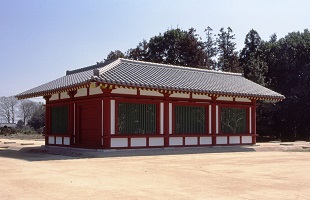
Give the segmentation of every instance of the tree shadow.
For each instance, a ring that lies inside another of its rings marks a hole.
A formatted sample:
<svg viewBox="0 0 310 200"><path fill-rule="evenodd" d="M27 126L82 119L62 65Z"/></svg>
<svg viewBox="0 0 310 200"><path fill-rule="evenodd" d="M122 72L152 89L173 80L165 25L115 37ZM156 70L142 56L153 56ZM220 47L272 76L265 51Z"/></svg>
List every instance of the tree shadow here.
<svg viewBox="0 0 310 200"><path fill-rule="evenodd" d="M226 153L243 152L253 152L256 150L250 146L242 146L208 147L187 147L165 148L139 149L105 150L78 149L72 148L54 147L42 146L40 147L25 147L18 150L8 149L0 151L0 157L18 159L24 160L32 162L37 161L62 160L78 159L93 158L102 158L125 157L150 156L177 155L200 154Z"/></svg>

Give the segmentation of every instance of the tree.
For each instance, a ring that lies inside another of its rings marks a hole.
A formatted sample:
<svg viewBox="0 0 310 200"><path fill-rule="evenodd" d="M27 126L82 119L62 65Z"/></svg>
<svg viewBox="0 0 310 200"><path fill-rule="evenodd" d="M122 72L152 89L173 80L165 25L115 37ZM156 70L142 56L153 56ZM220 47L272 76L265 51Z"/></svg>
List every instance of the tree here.
<svg viewBox="0 0 310 200"><path fill-rule="evenodd" d="M13 96L11 96L7 97L7 98L10 109L11 115L11 122L14 123L15 121L15 119L16 107L18 103L18 99Z"/></svg>
<svg viewBox="0 0 310 200"><path fill-rule="evenodd" d="M268 66L268 72L266 75L266 81L270 88L286 96L286 99L282 102L278 103L274 108L265 112L270 118L273 131L277 136L281 135L282 139L286 140L299 139L308 140L309 138L310 127L309 123L310 117L309 110L310 104L309 100L310 96L310 33L307 29L302 32L293 32L282 38L276 41L274 38L270 41L264 44L264 59Z"/></svg>
<svg viewBox="0 0 310 200"><path fill-rule="evenodd" d="M114 50L116 51L112 51L108 54L106 59L104 60L107 61L114 60L119 58L123 58L126 56L119 50Z"/></svg>
<svg viewBox="0 0 310 200"><path fill-rule="evenodd" d="M37 108L38 104L32 101L28 100L20 100L20 102L18 106L19 110L19 115L23 120L24 123L28 123L27 122L30 118Z"/></svg>
<svg viewBox="0 0 310 200"><path fill-rule="evenodd" d="M220 28L220 32L218 35L217 41L218 49L218 64L217 68L220 70L228 72L242 72L242 70L239 65L238 58L238 53L234 50L236 50L236 44L233 40L235 39L235 35L234 35L232 30L229 26L225 32L224 28Z"/></svg>
<svg viewBox="0 0 310 200"><path fill-rule="evenodd" d="M246 35L245 42L244 41L245 46L242 50L240 54L240 58L239 61L241 67L243 68L244 76L246 78L261 85L266 85L265 82L265 75L267 72L268 68L267 63L263 60L262 41L258 33L253 29L251 29L249 33Z"/></svg>
<svg viewBox="0 0 310 200"><path fill-rule="evenodd" d="M134 60L146 61L150 61L147 55L148 49L148 42L145 40L144 40L138 44L136 48L133 49L129 49L126 53L126 57ZM155 62L157 61L152 61Z"/></svg>
<svg viewBox="0 0 310 200"><path fill-rule="evenodd" d="M216 63L215 58L217 54L216 41L214 41L213 36L213 32L212 34L213 29L212 28L208 26L205 30L206 36L205 49L207 59L206 64L208 69L212 69L215 70L216 68Z"/></svg>
<svg viewBox="0 0 310 200"><path fill-rule="evenodd" d="M24 121L20 120L18 120L17 124L17 128L20 129L22 129L25 124Z"/></svg>
<svg viewBox="0 0 310 200"><path fill-rule="evenodd" d="M28 119L28 123L29 125L37 130L40 128L45 126L45 108L41 102L37 107L36 109L29 120Z"/></svg>
<svg viewBox="0 0 310 200"><path fill-rule="evenodd" d="M10 104L7 97L0 97L0 112L1 116L5 119L7 123L10 123L11 121L11 117Z"/></svg>
<svg viewBox="0 0 310 200"><path fill-rule="evenodd" d="M0 100L0 112L1 116L5 118L8 124L9 123L14 123L15 121L16 106L18 102L18 100L13 96L9 96L11 97L1 97Z"/></svg>
<svg viewBox="0 0 310 200"><path fill-rule="evenodd" d="M167 64L180 65L184 66L206 68L206 55L204 47L204 43L196 32L196 30L192 28L187 31L182 30L178 28L176 29L167 30L164 34L160 34L151 38L148 42L145 40L138 45L135 49L128 50L127 54L128 58L145 61Z"/></svg>

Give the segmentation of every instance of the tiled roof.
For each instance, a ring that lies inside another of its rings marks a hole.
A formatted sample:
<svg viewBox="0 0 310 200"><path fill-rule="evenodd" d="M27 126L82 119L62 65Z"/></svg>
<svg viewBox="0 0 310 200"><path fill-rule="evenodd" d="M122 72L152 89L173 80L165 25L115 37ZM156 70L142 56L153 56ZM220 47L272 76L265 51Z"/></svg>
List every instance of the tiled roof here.
<svg viewBox="0 0 310 200"><path fill-rule="evenodd" d="M253 97L261 99L267 99L280 100L284 99L284 96L244 78L241 74L214 71L201 69L145 62L123 59L118 59L112 62L100 64L72 71L67 71L67 75L63 77L16 95L17 98L28 98L38 96L43 96L64 91L73 90L91 82L92 81L109 84L127 86L131 86L156 89L171 90L223 95Z"/></svg>

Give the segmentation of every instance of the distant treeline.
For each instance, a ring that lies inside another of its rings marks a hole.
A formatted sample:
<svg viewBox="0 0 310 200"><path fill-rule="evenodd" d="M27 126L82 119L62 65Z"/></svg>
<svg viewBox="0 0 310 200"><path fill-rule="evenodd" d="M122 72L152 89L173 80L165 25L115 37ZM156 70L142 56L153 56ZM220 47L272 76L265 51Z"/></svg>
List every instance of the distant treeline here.
<svg viewBox="0 0 310 200"><path fill-rule="evenodd" d="M163 33L153 37L148 41L144 40L135 47L124 53L118 50L110 52L105 60L115 59L120 57L137 60L209 69L243 73L246 78L282 94L287 98L284 101L274 104L263 102L259 102L257 110L257 133L261 136L266 136L274 139L291 140L309 140L310 134L310 43L310 34L308 28L301 32L295 32L289 33L283 38L278 39L276 34L271 35L269 41L263 41L256 30L251 29L245 38L244 47L241 51L236 51L235 35L230 27L220 29L218 34L214 34L212 28L206 27L204 38L197 34L194 28L188 30L176 29L170 29Z"/></svg>

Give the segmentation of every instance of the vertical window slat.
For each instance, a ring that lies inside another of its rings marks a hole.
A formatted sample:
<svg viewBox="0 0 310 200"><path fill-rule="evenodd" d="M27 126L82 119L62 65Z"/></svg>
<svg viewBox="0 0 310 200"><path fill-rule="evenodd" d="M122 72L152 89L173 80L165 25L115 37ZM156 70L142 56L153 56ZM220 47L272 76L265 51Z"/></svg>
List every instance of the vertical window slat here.
<svg viewBox="0 0 310 200"><path fill-rule="evenodd" d="M246 117L246 108L228 108L224 107L220 109L221 115L221 132L224 133L246 133L247 122Z"/></svg>
<svg viewBox="0 0 310 200"><path fill-rule="evenodd" d="M205 115L206 110L204 106L184 106L176 105L175 108L175 133L178 134L205 134L206 132L206 120L205 122L206 113Z"/></svg>
<svg viewBox="0 0 310 200"><path fill-rule="evenodd" d="M118 134L155 134L156 132L156 110L157 108L155 104L149 104L127 103L119 103L118 115Z"/></svg>

